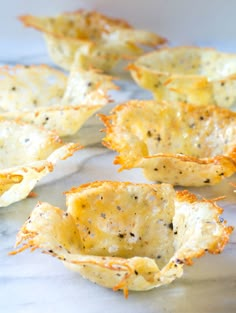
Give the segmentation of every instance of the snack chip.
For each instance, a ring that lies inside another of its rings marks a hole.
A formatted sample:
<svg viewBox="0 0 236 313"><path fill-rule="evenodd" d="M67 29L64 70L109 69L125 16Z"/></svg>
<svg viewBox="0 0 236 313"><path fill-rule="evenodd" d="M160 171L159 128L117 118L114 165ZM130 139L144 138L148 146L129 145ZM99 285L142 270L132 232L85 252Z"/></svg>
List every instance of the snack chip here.
<svg viewBox="0 0 236 313"><path fill-rule="evenodd" d="M107 94L108 90L113 89L117 89L116 85L111 81L112 77L99 73L99 71L91 70L87 71L80 69L75 66L72 69L68 78L65 74L46 65L34 66L24 66L18 65L14 67L9 67L5 66L0 69L0 117L8 119L16 119L31 123L55 131L61 136L71 135L77 132L89 117L109 102L109 98Z"/></svg>
<svg viewBox="0 0 236 313"><path fill-rule="evenodd" d="M45 130L29 124L25 124L14 121L6 120L0 120L0 140L1 144L0 155L0 207L8 206L10 204L26 198L39 180L54 169L54 166L58 160L65 159L73 154L77 150L82 147L76 143L63 144L59 137Z"/></svg>
<svg viewBox="0 0 236 313"><path fill-rule="evenodd" d="M196 186L213 185L220 182L224 178L233 175L236 171L236 113L226 109L214 106L204 106L198 107L193 105L182 103L174 103L151 101L139 101L134 100L126 103L115 108L110 116L100 116L106 126L106 136L103 141L104 145L111 149L116 150L119 154L113 163L121 165L121 170L135 168L143 168L145 176L150 180L170 183L174 185L191 186Z"/></svg>
<svg viewBox="0 0 236 313"><path fill-rule="evenodd" d="M228 241L233 228L229 226L220 217L222 210L211 200L200 200L187 191L175 192L172 186L167 184L135 184L124 182L113 182L105 181L86 184L67 192L67 204L68 208L66 212L47 203L38 203L31 215L22 227L17 236L16 246L21 246L10 254L15 254L28 248L32 250L39 248L62 261L69 268L80 273L84 277L100 285L114 290L123 289L125 296L128 296L128 290L147 290L167 284L183 274L183 266L192 264L192 258L203 256L206 251L216 254L221 252Z"/></svg>
<svg viewBox="0 0 236 313"><path fill-rule="evenodd" d="M200 106L205 105L216 105L224 107L229 107L236 104L236 54L225 53L212 49L193 47L176 47L172 48L162 49L139 57L134 63L128 66L132 76L138 85L149 90L153 93L156 100L161 100L182 102L186 102Z"/></svg>
<svg viewBox="0 0 236 313"><path fill-rule="evenodd" d="M143 50L139 46L139 44L154 47L167 41L165 39L153 33L146 31L133 29L125 20L111 18L94 11L91 12L83 10L64 14L53 17L40 17L28 15L19 17L25 26L29 26L43 32L47 45L50 56L56 64L65 69L69 70L75 59L75 55L81 67L86 68L93 67L108 71L122 58L130 58L142 54Z"/></svg>

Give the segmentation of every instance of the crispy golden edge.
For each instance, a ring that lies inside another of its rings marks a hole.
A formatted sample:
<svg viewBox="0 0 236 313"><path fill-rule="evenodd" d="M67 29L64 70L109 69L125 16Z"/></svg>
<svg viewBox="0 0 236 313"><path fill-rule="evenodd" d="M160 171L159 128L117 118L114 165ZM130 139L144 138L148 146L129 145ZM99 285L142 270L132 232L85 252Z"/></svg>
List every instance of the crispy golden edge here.
<svg viewBox="0 0 236 313"><path fill-rule="evenodd" d="M27 167L29 166L23 166L20 168L22 172L26 173L30 170L28 169L33 169L35 171L39 173L43 171L46 167L48 168L50 172L53 170L53 164L51 162L47 162L47 164L39 166L33 166ZM9 169L3 169L6 171ZM9 174L11 173L7 173L5 174Z"/></svg>
<svg viewBox="0 0 236 313"><path fill-rule="evenodd" d="M179 46L175 47L162 47L157 50L146 53L136 59L134 63L129 64L126 68L127 70L136 72L136 75L141 78L143 69L144 69L151 73L156 74L160 76L166 76L167 78L166 83L165 81L164 85L167 85L176 79L181 78L185 76L184 74L169 73L168 71L160 71L157 69L151 68L147 68L146 66L142 64L138 64L139 60L153 55L160 52L165 51L173 51L184 50L195 49L198 51L202 51L204 54L204 51L209 51L214 53L226 55L229 57L236 57L236 53L223 52L211 47L188 46L187 46ZM198 78L199 80L199 88L201 84L206 84L206 77L199 75L188 74L187 77L190 78ZM236 74L233 74L221 79L217 79L217 81L221 82L225 82L229 80L235 80L236 78Z"/></svg>
<svg viewBox="0 0 236 313"><path fill-rule="evenodd" d="M65 143L61 148L61 150L64 146L66 150L66 155L65 153L62 158L62 156L59 157L60 160L64 160L73 155L75 152L84 148L84 146L83 146L78 143ZM52 158L53 153L56 152L58 152L56 151L60 149L55 150L51 155L50 155L48 159L50 160L49 163L50 161L52 164L56 163L52 160L51 162L50 158L51 156ZM55 160L58 161L58 159Z"/></svg>
<svg viewBox="0 0 236 313"><path fill-rule="evenodd" d="M143 187L148 185L144 183L136 183L125 181L119 182L117 181L103 180L101 181L97 181L85 183L77 187L73 187L68 191L64 192L65 195L70 194L77 193L85 189L90 189L102 186L106 184L108 184L113 187L114 187L114 191L118 186L122 185L127 187L128 186L138 186ZM153 189L154 189L160 185L158 184L150 184L149 187ZM161 185L170 185L168 184L164 184L164 183Z"/></svg>
<svg viewBox="0 0 236 313"><path fill-rule="evenodd" d="M103 139L102 144L108 148L114 150L118 152L122 152L123 151L122 147L114 142L110 137L113 133L113 128L112 121L116 120L117 114L125 108L134 106L135 107L143 107L145 110L145 105L146 101L156 103L152 100L131 100L117 106L112 110L110 115L98 114L100 118L104 124L106 128L102 130L106 133L106 137ZM223 162L221 161L226 161L232 165L236 170L236 146L232 148L232 149L229 155L219 155L212 158L202 158L200 159L195 157L179 154L173 154L159 153L155 155L149 156L145 156L144 159L149 159L163 157L173 158L181 160L187 162L194 162L200 164L219 164ZM208 110L214 113L220 112L224 117L232 116L236 118L236 112L233 112L225 108L223 108L212 105L213 106L208 106ZM189 113L194 110L196 110L196 106L189 104L183 103L179 103L179 105L184 106L188 108ZM119 164L123 165L123 162L118 155L115 159L113 164ZM158 101L158 103L167 103L164 101Z"/></svg>
<svg viewBox="0 0 236 313"><path fill-rule="evenodd" d="M73 12L69 12L61 14L61 16L66 15L81 15L85 13L87 19L91 18L92 17L96 17L98 21L99 20L104 20L108 25L118 29L126 29L135 30L126 20L117 18L112 18L102 14L96 11L89 11L81 9ZM54 37L58 39L65 39L72 42L77 42L78 40L82 42L87 43L93 44L94 42L95 41L87 39L81 38L74 38L61 34L56 34L52 31L47 31L44 27L40 27L35 21L38 17L37 17L30 15L23 15L18 17L21 22L27 27L31 27L37 30ZM147 44L148 43L142 43L145 45L155 47L155 46L163 44L167 42L167 39L163 37L156 35L156 39L151 42ZM108 33L112 31L110 31L106 29L103 30Z"/></svg>

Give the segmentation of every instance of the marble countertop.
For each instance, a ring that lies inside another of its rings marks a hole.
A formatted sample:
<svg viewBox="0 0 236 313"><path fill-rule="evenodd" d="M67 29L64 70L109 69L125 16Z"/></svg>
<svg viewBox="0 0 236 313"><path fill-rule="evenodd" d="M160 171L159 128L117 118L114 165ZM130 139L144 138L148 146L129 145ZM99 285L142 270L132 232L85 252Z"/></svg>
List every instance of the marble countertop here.
<svg viewBox="0 0 236 313"><path fill-rule="evenodd" d="M53 173L40 182L35 189L38 198L29 198L5 208L0 208L0 312L9 313L76 312L95 312L99 313L110 311L114 313L122 312L149 313L232 313L236 312L236 232L234 231L228 244L222 254L214 256L209 254L195 261L193 266L185 267L184 276L169 285L146 292L130 292L128 300L124 298L122 293L109 290L93 284L82 278L79 274L69 271L57 260L38 251L32 253L27 251L15 256L7 255L13 248L17 232L29 215L38 200L45 201L65 209L65 197L63 192L83 183L99 180L112 180L138 182L147 182L139 169L117 173L118 167L113 164L115 153L106 149L101 144L102 133L98 131L103 127L97 116L93 116L86 123L77 135L78 139L86 148L77 152L73 157L59 163ZM232 192L232 186L228 183L236 180L235 176L214 187L187 188L191 191L207 198L216 198L224 194L227 198L219 202L220 206L224 208L223 216L232 226L236 227L236 194ZM107 113L118 103L134 98L146 99L150 98L150 94L142 90L127 78L117 82L122 90L111 93L116 103L111 103L101 111ZM29 64L50 63L45 55L34 55L26 58L21 57L13 59L10 63L15 64L20 63Z"/></svg>

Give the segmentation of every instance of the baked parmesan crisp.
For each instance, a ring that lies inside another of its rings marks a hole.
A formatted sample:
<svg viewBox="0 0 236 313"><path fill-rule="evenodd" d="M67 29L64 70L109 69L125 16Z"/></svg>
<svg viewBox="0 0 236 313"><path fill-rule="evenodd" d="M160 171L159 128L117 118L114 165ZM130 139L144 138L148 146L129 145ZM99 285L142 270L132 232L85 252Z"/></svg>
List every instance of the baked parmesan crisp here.
<svg viewBox="0 0 236 313"><path fill-rule="evenodd" d="M100 69L104 71L110 71L120 59L128 59L133 58L143 53L142 45L146 46L155 47L167 41L164 38L151 32L132 28L126 21L119 19L111 18L94 11L79 10L75 12L62 14L57 16L47 17L42 17L27 15L19 17L25 26L32 27L43 33L48 48L49 54L54 62L59 66L69 71L76 58L78 66L86 69L91 67Z"/></svg>
<svg viewBox="0 0 236 313"><path fill-rule="evenodd" d="M150 180L185 186L204 186L217 184L223 179L232 175L236 172L236 113L226 109L213 106L203 106L199 107L184 103L172 103L157 101L143 101L133 100L116 107L113 111L110 116L101 116L106 126L106 135L103 141L104 145L118 152L118 155L113 163L121 165L121 170L136 168L142 168L146 177Z"/></svg>
<svg viewBox="0 0 236 313"><path fill-rule="evenodd" d="M106 181L86 184L66 192L67 200L67 212L44 202L38 203L31 215L22 227L17 236L16 246L21 246L11 254L20 252L28 248L32 250L39 248L44 252L62 261L66 267L79 273L84 277L102 286L116 290L123 290L127 298L129 290L142 291L168 284L183 274L183 268L185 264L190 265L193 258L202 256L207 251L214 254L221 252L228 241L233 228L227 225L220 216L222 210L211 200L201 200L187 191L175 192L172 186L167 184L136 184L125 182L113 182Z"/></svg>
<svg viewBox="0 0 236 313"><path fill-rule="evenodd" d="M150 90L153 94L156 100L164 100L174 102L186 102L194 104L198 106L207 105L215 105L225 107L230 107L236 104L236 54L227 53L208 48L188 47L177 47L162 49L149 53L138 58L134 63L129 65L129 69L133 77L137 84L146 89Z"/></svg>
<svg viewBox="0 0 236 313"><path fill-rule="evenodd" d="M52 172L57 161L65 159L73 154L77 150L83 148L77 143L72 143L64 144L58 136L41 128L36 127L32 125L15 121L0 120L0 207L4 207L21 200L27 197L39 180L49 173Z"/></svg>
<svg viewBox="0 0 236 313"><path fill-rule="evenodd" d="M86 121L86 120L103 107L110 102L108 91L111 89L117 89L117 87L112 81L112 77L103 74L96 70L85 70L78 68L75 64L68 77L62 72L45 65L33 66L26 66L18 65L14 67L4 66L0 68L0 118L21 120L56 132L60 136L67 136L75 134Z"/></svg>

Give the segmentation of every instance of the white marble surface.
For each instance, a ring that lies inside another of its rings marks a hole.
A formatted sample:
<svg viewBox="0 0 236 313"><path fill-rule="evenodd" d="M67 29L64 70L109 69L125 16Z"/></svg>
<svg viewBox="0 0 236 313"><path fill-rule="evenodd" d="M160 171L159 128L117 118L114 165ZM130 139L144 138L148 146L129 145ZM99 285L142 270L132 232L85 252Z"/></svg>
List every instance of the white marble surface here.
<svg viewBox="0 0 236 313"><path fill-rule="evenodd" d="M58 164L54 173L46 177L34 190L38 194L37 198L30 198L8 207L0 209L0 312L9 313L76 312L90 313L94 312L99 313L110 311L114 313L122 312L149 313L236 313L236 231L232 235L230 241L222 254L216 256L208 255L196 261L192 267L185 267L184 276L170 285L146 292L130 292L128 300L124 299L122 293L105 289L85 280L77 274L69 271L59 261L37 251L31 253L27 251L15 256L8 256L8 252L13 249L16 234L22 224L26 220L38 200L46 201L65 209L65 198L63 192L83 183L99 180L112 180L142 182L146 181L140 170L126 171L119 173L113 163L115 153L108 150L101 145L101 139L104 133L98 132L103 126L97 117L92 117L79 132L77 136L86 149L77 152L72 158ZM228 182L236 181L235 176L214 187L191 188L191 191L209 198L215 198L225 194L227 198L219 203L225 210L223 217L227 219L230 225L236 226L236 195ZM130 81L124 80L117 83L122 87L120 91L113 92L115 103L109 105L103 109L103 113L108 113L115 104L133 98L150 98L150 94L140 89ZM51 63L46 55L33 55L26 58L20 56L11 63L22 63L26 64L39 63ZM7 60L0 60L1 64Z"/></svg>

